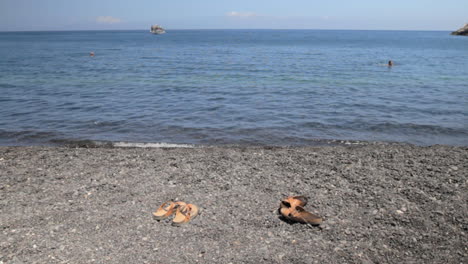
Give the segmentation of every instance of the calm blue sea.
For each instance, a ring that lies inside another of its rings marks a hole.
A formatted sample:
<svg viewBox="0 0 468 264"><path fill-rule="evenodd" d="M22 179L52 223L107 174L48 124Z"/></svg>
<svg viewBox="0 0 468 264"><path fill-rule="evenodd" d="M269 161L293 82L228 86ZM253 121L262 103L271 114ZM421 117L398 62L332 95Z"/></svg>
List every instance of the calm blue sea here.
<svg viewBox="0 0 468 264"><path fill-rule="evenodd" d="M281 145L318 145L338 140L393 141L422 145L443 144L468 146L468 37L450 36L448 32L301 30L169 30L162 36L143 31L1 32L0 34L0 145L21 145L54 144L80 140L153 143ZM394 60L394 67L386 67L388 60ZM93 50L95 57L88 56Z"/></svg>

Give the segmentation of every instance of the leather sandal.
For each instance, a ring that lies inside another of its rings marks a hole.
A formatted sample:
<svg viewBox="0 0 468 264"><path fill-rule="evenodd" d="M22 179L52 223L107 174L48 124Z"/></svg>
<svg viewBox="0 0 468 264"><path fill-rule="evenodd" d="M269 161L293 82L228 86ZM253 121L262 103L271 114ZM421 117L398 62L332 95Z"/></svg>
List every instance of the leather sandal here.
<svg viewBox="0 0 468 264"><path fill-rule="evenodd" d="M282 205L286 206L287 207L291 207L293 208L297 206L301 206L302 207L306 205L308 201L308 199L304 196L288 196L287 198L282 201Z"/></svg>
<svg viewBox="0 0 468 264"><path fill-rule="evenodd" d="M323 221L322 217L319 216L315 214L311 213L307 211L302 207L300 206L296 206L295 210L292 210L289 215L290 219L300 223L307 224L316 225L320 225Z"/></svg>
<svg viewBox="0 0 468 264"><path fill-rule="evenodd" d="M187 223L193 219L198 215L199 209L196 205L192 204L184 204L186 205L181 205L177 208L174 219L173 220L172 225L177 226L179 226Z"/></svg>
<svg viewBox="0 0 468 264"><path fill-rule="evenodd" d="M165 202L154 212L153 213L154 218L158 220L161 220L166 218L170 216L174 213L177 206L176 202L168 201L166 202Z"/></svg>
<svg viewBox="0 0 468 264"><path fill-rule="evenodd" d="M282 201L281 206L279 210L279 213L285 218L289 220L293 220L290 217L290 216L292 212L292 208L288 206L285 206L283 202Z"/></svg>
<svg viewBox="0 0 468 264"><path fill-rule="evenodd" d="M302 196L290 196L285 199L281 201L280 206L279 212L284 218L288 220L305 224L320 225L323 221L322 217L306 211L303 207L308 201L306 197Z"/></svg>

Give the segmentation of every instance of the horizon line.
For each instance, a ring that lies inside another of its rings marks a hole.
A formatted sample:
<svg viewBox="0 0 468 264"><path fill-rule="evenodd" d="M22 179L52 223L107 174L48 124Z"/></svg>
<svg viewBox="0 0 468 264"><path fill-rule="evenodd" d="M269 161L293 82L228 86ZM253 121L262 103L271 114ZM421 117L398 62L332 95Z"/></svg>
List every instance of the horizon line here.
<svg viewBox="0 0 468 264"><path fill-rule="evenodd" d="M305 30L328 31L435 31L444 32L446 31L451 32L455 30L425 29L331 29L309 28L289 28L285 29L279 28L202 28L198 29L188 28L178 28L170 29L165 28L165 30L173 31L182 30ZM75 32L80 31L145 31L148 29L78 29L64 30L53 29L49 30L0 30L0 33L30 32L67 32L71 31Z"/></svg>

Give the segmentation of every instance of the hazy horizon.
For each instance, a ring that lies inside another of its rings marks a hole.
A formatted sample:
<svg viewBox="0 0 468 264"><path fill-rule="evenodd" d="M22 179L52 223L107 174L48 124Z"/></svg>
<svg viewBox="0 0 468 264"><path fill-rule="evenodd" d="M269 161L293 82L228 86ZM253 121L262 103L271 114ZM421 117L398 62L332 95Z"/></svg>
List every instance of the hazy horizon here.
<svg viewBox="0 0 468 264"><path fill-rule="evenodd" d="M288 2L273 0L259 0L255 1L239 0L235 2L210 0L191 1L181 0L174 2L147 0L128 1L122 0L102 0L98 1L86 0L76 1L44 0L40 1L28 0L1 0L0 5L0 31L46 31L79 30L141 30L149 28L153 24L159 24L168 29L297 29L378 30L424 30L447 31L456 30L468 22L466 11L468 7L468 1L464 0L430 1L424 0L380 2L369 0L358 0L354 1L332 0L326 2L309 0L295 0Z"/></svg>
<svg viewBox="0 0 468 264"><path fill-rule="evenodd" d="M199 28L195 29L191 28L163 28L167 31L173 31L196 30L205 31L216 30L280 30L301 30L322 31L320 30L327 31L428 31L428 32L432 31L437 32L437 31L444 32L451 32L457 29L438 30L426 29L338 29L340 28L334 29L308 28L289 28L285 29L271 28ZM27 32L56 32L91 31L149 31L151 25L149 25L148 28L128 29L74 29L66 29L36 30L0 30L1 33Z"/></svg>

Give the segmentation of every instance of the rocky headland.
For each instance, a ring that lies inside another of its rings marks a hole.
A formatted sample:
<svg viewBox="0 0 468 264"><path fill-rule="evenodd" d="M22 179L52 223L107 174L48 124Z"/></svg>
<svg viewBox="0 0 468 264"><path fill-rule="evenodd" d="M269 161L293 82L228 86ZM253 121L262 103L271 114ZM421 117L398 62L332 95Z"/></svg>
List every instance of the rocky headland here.
<svg viewBox="0 0 468 264"><path fill-rule="evenodd" d="M451 35L459 35L468 36L468 23L466 24L461 28L456 31L452 32Z"/></svg>

